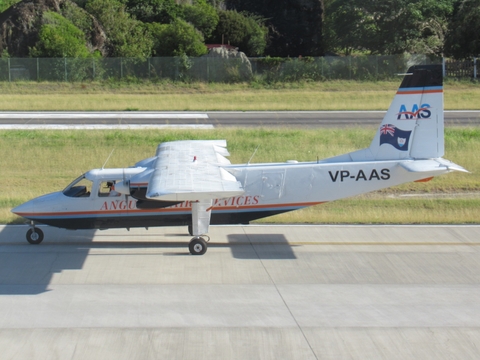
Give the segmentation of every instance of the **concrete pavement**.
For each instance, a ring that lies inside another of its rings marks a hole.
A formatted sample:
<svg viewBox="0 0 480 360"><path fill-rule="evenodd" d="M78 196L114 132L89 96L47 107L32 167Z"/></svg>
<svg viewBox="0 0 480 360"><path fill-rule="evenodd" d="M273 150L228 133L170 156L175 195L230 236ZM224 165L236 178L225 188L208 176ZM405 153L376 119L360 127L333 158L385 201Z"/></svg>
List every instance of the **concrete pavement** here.
<svg viewBox="0 0 480 360"><path fill-rule="evenodd" d="M480 336L480 226L251 226L211 226L209 250L204 256L188 255L186 228L178 227L169 228L95 231L67 231L43 226L46 240L40 245L29 245L25 239L26 226L0 226L0 359L156 359L171 358L194 359L334 359L347 358L424 359L479 358Z"/></svg>

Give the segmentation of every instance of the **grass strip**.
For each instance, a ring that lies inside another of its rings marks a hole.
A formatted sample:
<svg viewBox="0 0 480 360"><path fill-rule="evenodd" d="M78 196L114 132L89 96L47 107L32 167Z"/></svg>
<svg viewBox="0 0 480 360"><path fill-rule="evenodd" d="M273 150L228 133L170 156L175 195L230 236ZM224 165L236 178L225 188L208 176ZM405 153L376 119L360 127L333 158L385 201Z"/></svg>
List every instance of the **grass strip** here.
<svg viewBox="0 0 480 360"><path fill-rule="evenodd" d="M304 111L327 110L387 110L400 82L375 82L329 81L327 82L315 82L266 84L244 83L240 84L180 83L80 83L38 83L34 82L0 83L0 108L4 111L220 111ZM473 110L480 109L480 86L476 83L448 81L445 85L445 109L450 110Z"/></svg>

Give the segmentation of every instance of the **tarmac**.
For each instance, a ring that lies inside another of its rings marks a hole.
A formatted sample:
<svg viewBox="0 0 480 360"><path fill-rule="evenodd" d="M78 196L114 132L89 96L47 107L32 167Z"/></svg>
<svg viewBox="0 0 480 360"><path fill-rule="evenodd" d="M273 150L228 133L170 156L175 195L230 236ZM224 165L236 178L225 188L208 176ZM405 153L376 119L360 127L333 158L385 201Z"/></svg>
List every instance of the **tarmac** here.
<svg viewBox="0 0 480 360"><path fill-rule="evenodd" d="M211 226L208 252L202 256L190 256L187 246L190 238L185 227L95 231L68 231L44 226L45 240L41 245L29 245L25 240L26 226L0 226L0 359L21 359L479 359L480 353L480 226L393 226L249 225L245 226Z"/></svg>

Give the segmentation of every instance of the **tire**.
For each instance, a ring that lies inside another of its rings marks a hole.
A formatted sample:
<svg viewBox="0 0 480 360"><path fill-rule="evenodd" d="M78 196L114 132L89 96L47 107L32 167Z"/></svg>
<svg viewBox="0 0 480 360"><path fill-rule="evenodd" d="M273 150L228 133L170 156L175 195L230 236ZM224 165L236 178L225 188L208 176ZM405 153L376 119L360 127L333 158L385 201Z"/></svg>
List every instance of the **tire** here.
<svg viewBox="0 0 480 360"><path fill-rule="evenodd" d="M192 239L189 244L189 250L192 255L202 255L206 253L207 249L207 245L206 241L202 238L201 237L197 237Z"/></svg>
<svg viewBox="0 0 480 360"><path fill-rule="evenodd" d="M26 238L29 243L34 245L39 244L43 241L44 237L43 231L37 228L33 228L35 229L29 229L26 234Z"/></svg>

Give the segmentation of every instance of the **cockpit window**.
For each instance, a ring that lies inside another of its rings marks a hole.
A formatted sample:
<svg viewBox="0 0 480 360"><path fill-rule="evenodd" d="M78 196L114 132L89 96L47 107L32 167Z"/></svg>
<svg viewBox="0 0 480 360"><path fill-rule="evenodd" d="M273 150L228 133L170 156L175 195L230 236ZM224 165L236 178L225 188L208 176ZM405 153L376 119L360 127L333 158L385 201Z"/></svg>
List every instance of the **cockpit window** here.
<svg viewBox="0 0 480 360"><path fill-rule="evenodd" d="M70 197L89 197L91 193L92 185L92 181L89 180L85 178L85 174L75 180L63 190L63 194Z"/></svg>

